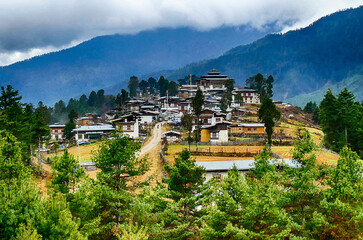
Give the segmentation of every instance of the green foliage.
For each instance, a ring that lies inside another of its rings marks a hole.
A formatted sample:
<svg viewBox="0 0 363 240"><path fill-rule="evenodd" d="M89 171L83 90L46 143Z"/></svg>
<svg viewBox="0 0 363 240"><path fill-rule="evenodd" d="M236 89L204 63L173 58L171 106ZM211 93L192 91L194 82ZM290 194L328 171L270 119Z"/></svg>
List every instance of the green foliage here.
<svg viewBox="0 0 363 240"><path fill-rule="evenodd" d="M226 114L226 111L231 104L232 100L232 94L230 93L224 93L222 96L222 98L220 102L220 108L224 114L225 112Z"/></svg>
<svg viewBox="0 0 363 240"><path fill-rule="evenodd" d="M166 96L166 93L169 88L169 82L168 80L163 77L165 76L160 76L160 77L157 83L158 88L160 92L160 97Z"/></svg>
<svg viewBox="0 0 363 240"><path fill-rule="evenodd" d="M272 91L274 79L273 78L271 75L266 79L264 77L261 73L259 73L256 75L251 77L246 80L246 84L248 87L253 89L257 91L261 102L263 101L265 97L270 98L273 96L273 89Z"/></svg>
<svg viewBox="0 0 363 240"><path fill-rule="evenodd" d="M98 178L108 185L110 187L119 191L122 189L127 189L128 187L126 183L131 179L146 172L148 168L147 158L139 158L135 155L140 149L141 145L137 142L127 136L123 136L120 132L115 135L116 139L115 140L107 139L102 143L92 159L95 164L101 171L98 175Z"/></svg>
<svg viewBox="0 0 363 240"><path fill-rule="evenodd" d="M331 189L329 190L331 197L335 197L340 199L346 202L362 202L363 184L362 178L363 170L362 161L357 154L347 147L343 147L340 153L340 158L338 162L337 166L332 172L331 180L329 182Z"/></svg>
<svg viewBox="0 0 363 240"><path fill-rule="evenodd" d="M70 123L71 121L73 124L78 117L78 113L73 109L72 109L69 114L68 116L69 120Z"/></svg>
<svg viewBox="0 0 363 240"><path fill-rule="evenodd" d="M53 174L52 184L56 190L62 193L69 193L71 188L76 186L76 184L84 174L84 169L80 166L78 162L73 155L69 154L67 150L64 150L62 157L57 157L52 163Z"/></svg>
<svg viewBox="0 0 363 240"><path fill-rule="evenodd" d="M265 130L267 134L268 138L268 144L271 145L272 143L272 139L273 127L275 126L275 122L279 120L281 117L281 113L277 110L275 105L272 101L271 99L266 97L263 101L258 112L258 115L261 122L265 123Z"/></svg>
<svg viewBox="0 0 363 240"><path fill-rule="evenodd" d="M154 94L157 88L157 82L155 78L151 77L148 79L148 83L150 88L150 93L153 94Z"/></svg>
<svg viewBox="0 0 363 240"><path fill-rule="evenodd" d="M169 178L165 180L167 183L169 188L172 192L172 198L177 201L179 201L183 198L190 197L195 194L199 191L204 179L203 175L205 171L203 167L199 167L194 165L195 161L191 159L190 152L184 149L175 160L173 167L167 166L166 165L166 169L169 173ZM187 209L184 210L187 211Z"/></svg>
<svg viewBox="0 0 363 240"><path fill-rule="evenodd" d="M137 77L135 76L131 76L129 81L128 84L129 91L130 93L130 97L132 97L136 96L136 91L138 87L139 83L139 81Z"/></svg>
<svg viewBox="0 0 363 240"><path fill-rule="evenodd" d="M169 96L176 96L178 93L178 86L176 82L172 81L170 81L168 88L168 92Z"/></svg>
<svg viewBox="0 0 363 240"><path fill-rule="evenodd" d="M276 168L274 164L269 161L271 155L271 151L266 147L263 148L262 152L255 156L254 160L254 167L251 171L250 169L250 174L258 179L262 179L263 176L268 173L272 173L276 171Z"/></svg>
<svg viewBox="0 0 363 240"><path fill-rule="evenodd" d="M17 141L15 137L9 133L5 131L1 131L0 134L0 180L4 180L9 181L13 179L18 179L23 178L28 175L29 171L22 160L22 153L21 144Z"/></svg>
<svg viewBox="0 0 363 240"><path fill-rule="evenodd" d="M42 113L40 111L36 111L35 114L33 121L32 128L32 142L36 144L37 145L45 139L50 135L50 131L48 126L46 123Z"/></svg>
<svg viewBox="0 0 363 240"><path fill-rule="evenodd" d="M192 104L193 110L195 114L197 117L197 124L196 138L197 149L200 136L199 138L200 132L200 116L202 112L204 103L204 96L202 91L199 87L198 89L195 96L192 100Z"/></svg>
<svg viewBox="0 0 363 240"><path fill-rule="evenodd" d="M190 84L194 85L196 84L196 80L199 78L194 74L192 75L188 75L183 78L177 80L179 85L179 86L186 85L190 85Z"/></svg>
<svg viewBox="0 0 363 240"><path fill-rule="evenodd" d="M235 95L235 102L243 103L241 102L243 102L243 98L241 94L242 93L237 93L239 94Z"/></svg>
<svg viewBox="0 0 363 240"><path fill-rule="evenodd" d="M304 108L304 111L308 113L312 114L312 120L317 123L319 120L319 108L316 103L317 102L313 102L311 101L307 103Z"/></svg>
<svg viewBox="0 0 363 240"><path fill-rule="evenodd" d="M75 134L76 133L71 131L76 128L76 127L75 123L71 122L69 122L65 125L64 132L65 137L67 140L71 140L72 138Z"/></svg>
<svg viewBox="0 0 363 240"><path fill-rule="evenodd" d="M139 84L139 88L144 94L146 91L149 86L149 85L148 81L144 80L142 80L142 82L141 80Z"/></svg>
<svg viewBox="0 0 363 240"><path fill-rule="evenodd" d="M192 136L191 136L193 125L193 116L191 114L185 113L182 117L181 121L181 125L188 131L188 139L187 139L189 146L189 151L190 149L190 145L192 141Z"/></svg>
<svg viewBox="0 0 363 240"><path fill-rule="evenodd" d="M118 106L120 107L124 107L127 101L129 101L129 99L128 92L124 89L122 89L121 92L121 94L117 94L116 101L115 101Z"/></svg>
<svg viewBox="0 0 363 240"><path fill-rule="evenodd" d="M324 144L335 151L338 151L348 144L352 149L360 154L363 154L363 147L362 143L363 135L363 123L362 119L363 113L363 109L362 105L354 101L354 95L345 88L336 98L329 88L326 94L320 105L319 121L323 132L324 132Z"/></svg>

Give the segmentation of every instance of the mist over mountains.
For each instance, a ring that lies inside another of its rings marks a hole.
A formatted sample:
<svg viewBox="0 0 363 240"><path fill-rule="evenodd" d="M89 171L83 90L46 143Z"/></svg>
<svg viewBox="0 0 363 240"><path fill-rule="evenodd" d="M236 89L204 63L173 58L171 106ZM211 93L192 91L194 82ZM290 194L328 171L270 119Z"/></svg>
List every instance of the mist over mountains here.
<svg viewBox="0 0 363 240"><path fill-rule="evenodd" d="M164 70L176 69L195 61L216 57L235 46L253 41L271 32L280 31L272 26L259 31L246 26L238 27L224 27L204 32L193 30L188 28L168 29L160 29L142 32L135 35L113 35L97 37L71 48L47 54L0 68L0 79L1 85L12 84L15 89L19 89L24 101L35 103L42 101L47 104L53 104L60 99L65 99L117 84L121 87L126 87L129 76L147 74Z"/></svg>
<svg viewBox="0 0 363 240"><path fill-rule="evenodd" d="M363 7L338 12L322 18L305 28L281 34L269 34L280 30L271 25L261 32L245 26L237 28L226 27L204 32L184 28L172 29L160 29L144 32L134 35L113 35L97 37L72 48L40 56L4 67L0 67L0 85L11 84L19 90L24 102L36 103L42 101L47 104L52 104L60 99L66 100L102 88L108 93L114 94L127 87L127 81L132 74L144 78L163 75L170 80L176 80L190 74L202 75L214 68L236 79L236 84L243 85L247 78L258 73L275 76L274 99L287 101L300 106L311 100L320 101L326 90L330 87L337 92L346 87L356 95L358 100L362 100L363 72L363 25Z"/></svg>
<svg viewBox="0 0 363 240"><path fill-rule="evenodd" d="M281 34L275 34L269 35L250 44L236 47L217 58L191 64L172 73L168 77L175 80L189 73L201 75L214 67L236 79L238 84L244 85L245 79L258 73L273 75L275 79L274 90L274 99L287 100L293 97L294 104L301 105L309 99L306 94L321 89L326 89L330 86L336 90L346 86L357 96L358 100L362 100L362 87L356 88L356 86L363 86L363 25L363 6L359 8L338 12L320 19L306 28ZM321 96L313 99L320 102ZM343 84L349 82L349 86ZM305 94L299 97L300 94Z"/></svg>

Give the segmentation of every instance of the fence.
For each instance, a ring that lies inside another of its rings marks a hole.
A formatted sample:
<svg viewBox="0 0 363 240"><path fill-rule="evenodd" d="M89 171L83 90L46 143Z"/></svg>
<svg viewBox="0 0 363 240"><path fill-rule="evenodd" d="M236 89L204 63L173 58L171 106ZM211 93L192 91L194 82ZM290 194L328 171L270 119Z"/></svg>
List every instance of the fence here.
<svg viewBox="0 0 363 240"><path fill-rule="evenodd" d="M199 142L200 145L205 145L222 146L240 145L251 143L263 143L264 141L264 139L262 138L252 138L250 139L246 139L233 141L223 142ZM182 145L188 145L188 142L186 141L180 141L179 144ZM190 143L193 144L194 142Z"/></svg>
<svg viewBox="0 0 363 240"><path fill-rule="evenodd" d="M170 165L170 164L167 160L163 153L163 150L160 150L160 156L164 163L165 164Z"/></svg>

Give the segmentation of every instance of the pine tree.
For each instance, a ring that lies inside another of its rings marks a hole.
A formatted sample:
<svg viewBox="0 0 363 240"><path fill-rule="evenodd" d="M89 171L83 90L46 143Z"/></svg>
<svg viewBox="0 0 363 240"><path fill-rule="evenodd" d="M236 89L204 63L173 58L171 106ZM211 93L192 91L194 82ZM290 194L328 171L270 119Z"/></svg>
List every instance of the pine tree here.
<svg viewBox="0 0 363 240"><path fill-rule="evenodd" d="M202 91L199 87L198 89L195 96L192 100L192 104L193 110L195 114L197 117L197 124L196 141L196 149L198 152L198 143L200 139L200 116L202 112L204 103L204 96Z"/></svg>
<svg viewBox="0 0 363 240"><path fill-rule="evenodd" d="M182 126L187 130L188 134L188 139L187 139L189 147L189 152L190 150L190 145L192 141L191 132L192 134L193 122L193 116L187 113L185 113L182 118L181 121Z"/></svg>
<svg viewBox="0 0 363 240"><path fill-rule="evenodd" d="M265 124L265 130L267 134L268 140L268 144L271 145L272 143L272 137L273 129L275 125L275 122L279 120L281 117L281 113L277 110L275 105L270 98L266 97L265 97L262 103L258 112L259 120Z"/></svg>
<svg viewBox="0 0 363 240"><path fill-rule="evenodd" d="M69 193L71 188L75 186L75 185L79 180L85 174L83 168L81 168L78 162L73 155L69 154L68 150L64 150L63 155L59 158L57 157L52 163L53 174L52 184L56 190L62 193Z"/></svg>
<svg viewBox="0 0 363 240"><path fill-rule="evenodd" d="M128 84L129 91L130 95L131 98L136 96L136 92L139 85L139 81L137 77L135 76L131 76L129 81Z"/></svg>
<svg viewBox="0 0 363 240"><path fill-rule="evenodd" d="M205 171L203 167L195 166L195 161L191 159L190 152L185 149L175 158L175 162L172 167L168 165L164 168L169 172L169 178L165 180L168 186L174 200L179 201L184 198L189 198L198 193L202 189L200 188L204 181L204 177L203 175ZM184 214L186 214L193 209L188 209L188 203L186 200L184 207Z"/></svg>

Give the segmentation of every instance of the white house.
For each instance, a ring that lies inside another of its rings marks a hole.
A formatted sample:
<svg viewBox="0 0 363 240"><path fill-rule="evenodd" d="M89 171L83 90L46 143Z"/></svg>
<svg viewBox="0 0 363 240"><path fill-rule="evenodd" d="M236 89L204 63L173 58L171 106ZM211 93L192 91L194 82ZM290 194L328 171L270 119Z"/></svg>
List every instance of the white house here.
<svg viewBox="0 0 363 240"><path fill-rule="evenodd" d="M226 122L220 122L222 123L217 123L213 125L209 126L203 126L201 132L201 142L213 142L217 143L228 142L229 138L228 131L228 126L231 125L230 123Z"/></svg>
<svg viewBox="0 0 363 240"><path fill-rule="evenodd" d="M110 133L116 129L111 125L109 124L97 124L99 125L95 125L81 126L72 130L75 134L75 138L77 142L82 142L80 141L86 142L91 140L95 140L102 139L106 137L109 137Z"/></svg>
<svg viewBox="0 0 363 240"><path fill-rule="evenodd" d="M64 124L51 124L53 125L49 125L51 138L53 140L62 140L66 137L64 135L64 131L65 125Z"/></svg>
<svg viewBox="0 0 363 240"><path fill-rule="evenodd" d="M168 131L162 134L162 138L166 138L167 142L170 143L179 141L181 137L181 133L176 131L171 130L169 131Z"/></svg>
<svg viewBox="0 0 363 240"><path fill-rule="evenodd" d="M139 138L139 122L138 118L139 116L135 114L127 114L117 119L111 120L112 124L114 125L116 129L121 131L126 135L127 135L131 138L135 138L133 139Z"/></svg>

